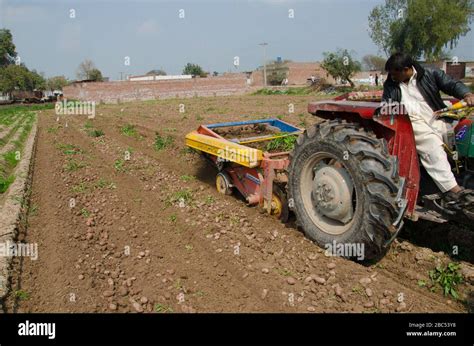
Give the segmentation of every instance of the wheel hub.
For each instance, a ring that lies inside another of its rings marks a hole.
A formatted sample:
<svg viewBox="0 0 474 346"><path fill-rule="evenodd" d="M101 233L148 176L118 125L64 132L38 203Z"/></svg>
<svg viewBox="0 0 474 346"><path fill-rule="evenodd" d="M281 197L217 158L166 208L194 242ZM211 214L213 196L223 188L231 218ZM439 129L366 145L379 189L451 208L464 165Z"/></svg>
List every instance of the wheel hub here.
<svg viewBox="0 0 474 346"><path fill-rule="evenodd" d="M344 168L340 168L324 165L316 167L312 187L312 199L317 211L321 214L332 219L337 220L345 224L351 220L353 215L352 198L353 185L351 180Z"/></svg>

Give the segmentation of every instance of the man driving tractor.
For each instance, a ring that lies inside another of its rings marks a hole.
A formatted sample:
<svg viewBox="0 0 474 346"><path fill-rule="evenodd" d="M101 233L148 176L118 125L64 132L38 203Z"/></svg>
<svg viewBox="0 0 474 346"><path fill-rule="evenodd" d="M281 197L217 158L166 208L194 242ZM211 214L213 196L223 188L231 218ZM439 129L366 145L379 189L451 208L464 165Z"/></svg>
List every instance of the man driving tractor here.
<svg viewBox="0 0 474 346"><path fill-rule="evenodd" d="M474 106L474 95L463 83L452 78L439 69L424 68L409 56L402 53L394 53L386 62L385 69L388 73L384 86L382 101L401 104L410 118L415 136L416 148L423 166L442 193L441 202L446 209L455 208L460 203L468 203L473 204L473 191L459 186L453 173L444 148L444 144L448 145L448 134L453 130L453 125L442 119L437 118L435 112L447 107L440 96L440 91L467 103L467 106Z"/></svg>

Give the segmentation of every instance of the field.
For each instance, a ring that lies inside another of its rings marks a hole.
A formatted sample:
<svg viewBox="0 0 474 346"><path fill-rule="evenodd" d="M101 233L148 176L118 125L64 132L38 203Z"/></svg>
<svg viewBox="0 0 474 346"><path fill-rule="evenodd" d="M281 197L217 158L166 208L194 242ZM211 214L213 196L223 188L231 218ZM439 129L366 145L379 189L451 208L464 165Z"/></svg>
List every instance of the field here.
<svg viewBox="0 0 474 346"><path fill-rule="evenodd" d="M14 108L11 108L0 113L0 192L2 197L8 188L15 179L15 167L20 160L23 147L23 145L30 131L35 120L35 116L34 112L23 110L19 111Z"/></svg>
<svg viewBox="0 0 474 346"><path fill-rule="evenodd" d="M244 96L163 100L98 106L94 120L82 115L56 115L53 110L38 111L38 135L28 216L28 228L18 236L21 241L38 244L38 260L15 260L11 293L4 308L9 312L345 312L464 312L472 308L473 250L473 232L421 223L408 226L401 238L395 241L386 257L369 267L336 257L325 256L324 251L305 238L292 222L284 224L245 205L239 197L219 195L214 186L215 170L198 155L184 147L184 135L201 124L271 117L277 117L306 129L321 120L307 113L306 106L316 96L302 95L250 95ZM6 130L23 120L15 120L2 126L0 132L11 134ZM459 246L459 255L448 257L453 245ZM294 105L294 113L289 113L289 104ZM462 282L456 285L451 283L462 277ZM448 264L452 262L459 263L459 268Z"/></svg>

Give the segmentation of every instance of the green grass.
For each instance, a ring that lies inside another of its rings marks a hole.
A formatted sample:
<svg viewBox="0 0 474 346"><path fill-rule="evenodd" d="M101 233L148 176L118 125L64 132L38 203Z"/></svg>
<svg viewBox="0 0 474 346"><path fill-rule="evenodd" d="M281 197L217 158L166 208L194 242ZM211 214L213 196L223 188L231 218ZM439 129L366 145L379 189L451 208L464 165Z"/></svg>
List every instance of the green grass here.
<svg viewBox="0 0 474 346"><path fill-rule="evenodd" d="M16 290L14 293L15 297L20 300L25 300L29 299L30 295L29 293L23 290Z"/></svg>
<svg viewBox="0 0 474 346"><path fill-rule="evenodd" d="M209 205L214 203L215 201L214 197L210 195L208 195L205 199L205 203Z"/></svg>
<svg viewBox="0 0 474 346"><path fill-rule="evenodd" d="M11 175L7 177L0 176L0 193L4 193L14 181L15 180L15 176L13 175Z"/></svg>
<svg viewBox="0 0 474 346"><path fill-rule="evenodd" d="M123 135L130 137L137 137L138 134L136 129L135 125L129 124L125 124L127 125L122 126L120 130Z"/></svg>
<svg viewBox="0 0 474 346"><path fill-rule="evenodd" d="M16 105L2 106L0 109L0 115L17 112L28 111L33 111L54 109L56 104L52 103L46 103L48 104L27 105Z"/></svg>
<svg viewBox="0 0 474 346"><path fill-rule="evenodd" d="M15 123L15 125L11 127L10 131L7 136L3 138L2 145L7 144L13 135L18 132L18 136L16 140L11 140L11 144L15 147L2 155L3 163L0 167L0 193L5 193L16 178L12 173L13 170L17 165L20 160L21 151L26 140L30 132L36 117L35 113L22 111L20 107L7 107L6 109L2 107L0 110L0 123L6 125Z"/></svg>
<svg viewBox="0 0 474 346"><path fill-rule="evenodd" d="M117 159L116 161L115 159L114 166L115 170L119 172L124 172L125 170L125 166L124 168L125 162L123 159Z"/></svg>
<svg viewBox="0 0 474 346"><path fill-rule="evenodd" d="M295 136L286 136L284 137L279 137L272 140L268 142L265 149L270 152L285 151L291 151L294 147L297 137Z"/></svg>
<svg viewBox="0 0 474 346"><path fill-rule="evenodd" d="M48 133L56 134L60 127L61 126L52 127L54 126L50 127L47 130Z"/></svg>
<svg viewBox="0 0 474 346"><path fill-rule="evenodd" d="M82 162L77 161L73 159L69 159L64 166L63 166L66 171L70 172L77 171L77 170L86 166L86 164Z"/></svg>
<svg viewBox="0 0 474 346"><path fill-rule="evenodd" d="M280 90L270 89L266 88L260 89L253 93L252 95L308 95L312 93L312 89L308 87L293 87L289 88Z"/></svg>
<svg viewBox="0 0 474 346"><path fill-rule="evenodd" d="M104 132L102 130L98 129L95 129L87 131L88 135L91 137L100 137L104 135Z"/></svg>
<svg viewBox="0 0 474 346"><path fill-rule="evenodd" d="M82 182L79 184L77 184L72 187L71 190L74 193L83 193L89 190L89 188L86 183Z"/></svg>
<svg viewBox="0 0 474 346"><path fill-rule="evenodd" d="M111 182L113 181L108 181L102 178L100 178L95 184L94 186L97 188L102 189L102 188L115 189L116 187L115 183Z"/></svg>
<svg viewBox="0 0 474 346"><path fill-rule="evenodd" d="M31 204L28 210L29 217L30 216L34 216L38 215L38 209L39 209L38 205L33 203L34 204Z"/></svg>
<svg viewBox="0 0 474 346"><path fill-rule="evenodd" d="M169 218L170 222L175 223L177 221L177 217L176 214L171 214Z"/></svg>
<svg viewBox="0 0 474 346"><path fill-rule="evenodd" d="M186 188L178 191L168 196L167 200L165 202L165 207L167 207L173 205L174 203L182 201L186 203L192 202L194 198L191 190Z"/></svg>
<svg viewBox="0 0 474 346"><path fill-rule="evenodd" d="M446 267L437 266L434 270L429 271L429 275L432 282L434 284L433 289L434 289L439 285L443 290L444 295L451 295L453 298L458 299L458 294L456 288L457 285L461 283L463 279L461 274L459 272L459 264L454 263L450 262Z"/></svg>
<svg viewBox="0 0 474 346"><path fill-rule="evenodd" d="M16 158L19 156L19 151L15 151L13 150L3 154L4 159L6 163L10 168L15 168L19 161L20 160Z"/></svg>
<svg viewBox="0 0 474 346"><path fill-rule="evenodd" d="M92 129L94 127L91 121L89 120L90 121L86 121L85 125L84 123L84 128L87 130Z"/></svg>
<svg viewBox="0 0 474 346"><path fill-rule="evenodd" d="M63 154L70 155L80 154L84 152L78 147L74 145L70 144L59 144L55 147L60 150L61 150Z"/></svg>
<svg viewBox="0 0 474 346"><path fill-rule="evenodd" d="M179 191L178 191L175 193L173 195L175 201L184 200L185 202L190 201L194 198L193 197L191 190L187 189L183 189Z"/></svg>
<svg viewBox="0 0 474 346"><path fill-rule="evenodd" d="M165 149L169 147L174 143L174 138L169 135L165 136L167 137L162 136L158 133L155 134L154 148L158 151Z"/></svg>
<svg viewBox="0 0 474 346"><path fill-rule="evenodd" d="M154 307L154 311L158 313L164 313L173 312L173 309L164 305L157 303L156 303Z"/></svg>
<svg viewBox="0 0 474 346"><path fill-rule="evenodd" d="M85 217L86 217L86 218L90 216L90 213L86 208L82 208L81 210L81 214Z"/></svg>
<svg viewBox="0 0 474 346"><path fill-rule="evenodd" d="M183 175L179 178L183 181L186 182L192 181L196 179L196 177L192 175Z"/></svg>

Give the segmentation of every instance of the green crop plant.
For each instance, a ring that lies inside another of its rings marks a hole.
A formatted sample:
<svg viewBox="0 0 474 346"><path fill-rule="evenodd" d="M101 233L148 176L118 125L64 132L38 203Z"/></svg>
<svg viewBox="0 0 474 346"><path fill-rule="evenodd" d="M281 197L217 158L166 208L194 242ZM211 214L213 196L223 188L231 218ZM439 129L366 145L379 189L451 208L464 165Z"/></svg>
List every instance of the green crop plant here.
<svg viewBox="0 0 474 346"><path fill-rule="evenodd" d="M289 151L293 149L297 138L296 136L284 136L276 138L267 143L266 148L267 151L275 152L278 151Z"/></svg>
<svg viewBox="0 0 474 346"><path fill-rule="evenodd" d="M461 274L459 272L459 264L454 263L450 262L446 267L438 266L433 270L429 271L429 275L433 283L441 286L443 290L444 295L450 295L457 300L458 294L456 288L457 285L461 283L463 279Z"/></svg>

